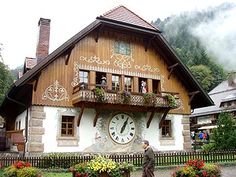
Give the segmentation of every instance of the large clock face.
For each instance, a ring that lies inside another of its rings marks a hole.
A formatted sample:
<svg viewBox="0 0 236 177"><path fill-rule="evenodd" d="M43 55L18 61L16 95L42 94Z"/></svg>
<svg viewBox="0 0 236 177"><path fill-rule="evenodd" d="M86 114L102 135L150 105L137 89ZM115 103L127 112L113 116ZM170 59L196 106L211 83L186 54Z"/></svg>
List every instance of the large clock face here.
<svg viewBox="0 0 236 177"><path fill-rule="evenodd" d="M135 134L135 125L133 120L129 115L125 114L121 113L123 114L117 114L110 120L109 127L109 133L111 138L117 143L124 144L128 143L134 138Z"/></svg>

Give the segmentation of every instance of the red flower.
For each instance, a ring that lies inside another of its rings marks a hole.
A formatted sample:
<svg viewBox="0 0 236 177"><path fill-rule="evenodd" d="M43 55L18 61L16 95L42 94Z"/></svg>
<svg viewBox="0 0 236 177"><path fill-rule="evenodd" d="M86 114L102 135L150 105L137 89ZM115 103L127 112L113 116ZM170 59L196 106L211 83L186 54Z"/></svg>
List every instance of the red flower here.
<svg viewBox="0 0 236 177"><path fill-rule="evenodd" d="M25 167L31 167L31 164L29 162L25 162Z"/></svg>
<svg viewBox="0 0 236 177"><path fill-rule="evenodd" d="M202 175L205 177L207 176L207 172L204 170L203 172L202 170Z"/></svg>

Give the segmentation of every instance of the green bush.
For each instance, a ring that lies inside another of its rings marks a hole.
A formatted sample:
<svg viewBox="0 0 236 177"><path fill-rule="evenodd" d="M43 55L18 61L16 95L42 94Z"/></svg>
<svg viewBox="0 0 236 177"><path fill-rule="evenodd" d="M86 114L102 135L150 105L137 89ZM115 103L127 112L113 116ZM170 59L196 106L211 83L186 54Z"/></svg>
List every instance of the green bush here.
<svg viewBox="0 0 236 177"><path fill-rule="evenodd" d="M215 146L215 144L213 143L208 143L210 144L205 144L201 147L204 152L208 152L212 151L216 149Z"/></svg>
<svg viewBox="0 0 236 177"><path fill-rule="evenodd" d="M39 170L33 167L26 167L28 168L24 168L17 170L17 177L37 177L39 174Z"/></svg>

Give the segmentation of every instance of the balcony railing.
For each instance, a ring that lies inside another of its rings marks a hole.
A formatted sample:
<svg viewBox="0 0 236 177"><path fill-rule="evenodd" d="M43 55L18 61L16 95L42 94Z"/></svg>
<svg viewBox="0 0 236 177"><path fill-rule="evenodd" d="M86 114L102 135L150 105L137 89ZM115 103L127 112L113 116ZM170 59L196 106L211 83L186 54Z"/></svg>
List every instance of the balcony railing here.
<svg viewBox="0 0 236 177"><path fill-rule="evenodd" d="M124 99L124 96L122 96L121 92L119 92L109 91L104 89L104 92L102 96L102 100L98 95L97 96L93 90L85 89L78 89L74 91L73 100L73 104L76 104L84 102L95 103L114 104L118 104L134 106L156 107L169 108L176 108L180 106L178 99L176 101L176 105L175 107L171 107L169 102L165 95L166 95L166 93L161 95L162 94L153 94L155 98L152 98L152 101L148 102L144 99L144 94L140 93L129 93L129 97L128 101Z"/></svg>

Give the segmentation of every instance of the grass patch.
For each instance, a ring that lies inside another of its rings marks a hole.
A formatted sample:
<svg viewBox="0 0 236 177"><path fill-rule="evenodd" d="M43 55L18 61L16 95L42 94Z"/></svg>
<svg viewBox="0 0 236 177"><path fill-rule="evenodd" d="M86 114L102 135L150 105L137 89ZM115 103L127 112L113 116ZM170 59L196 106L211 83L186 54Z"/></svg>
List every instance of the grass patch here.
<svg viewBox="0 0 236 177"><path fill-rule="evenodd" d="M72 173L43 173L43 176L46 177L71 177L72 175Z"/></svg>

